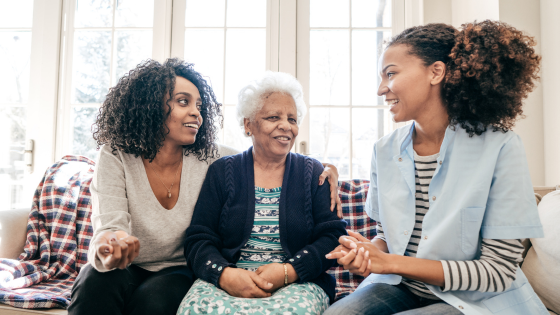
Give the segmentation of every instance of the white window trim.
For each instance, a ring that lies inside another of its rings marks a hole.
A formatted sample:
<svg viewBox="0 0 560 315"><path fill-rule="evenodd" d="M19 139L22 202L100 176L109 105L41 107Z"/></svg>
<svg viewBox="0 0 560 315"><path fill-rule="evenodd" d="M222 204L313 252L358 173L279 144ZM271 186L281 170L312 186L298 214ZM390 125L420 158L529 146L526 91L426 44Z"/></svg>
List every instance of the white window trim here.
<svg viewBox="0 0 560 315"><path fill-rule="evenodd" d="M58 157L55 153L55 140L57 115L59 64L61 59L60 50L60 27L62 19L62 0L53 0L49 1L35 0L33 4L33 17L30 65L29 99L26 112L27 120L26 140L34 140L33 167L30 173L25 174L22 199L31 201L35 190L45 171Z"/></svg>

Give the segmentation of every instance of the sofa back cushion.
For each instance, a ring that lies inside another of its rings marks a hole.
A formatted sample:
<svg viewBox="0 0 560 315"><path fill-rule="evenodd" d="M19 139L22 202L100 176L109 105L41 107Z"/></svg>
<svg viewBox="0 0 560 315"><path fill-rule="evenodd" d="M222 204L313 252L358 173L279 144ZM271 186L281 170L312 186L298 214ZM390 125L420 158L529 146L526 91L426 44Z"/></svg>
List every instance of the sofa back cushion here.
<svg viewBox="0 0 560 315"><path fill-rule="evenodd" d="M522 266L522 269L534 290L548 309L560 314L560 247L557 242L560 238L560 190L549 193L543 197L538 207L539 214L544 231L544 238L531 238L532 247L529 250Z"/></svg>
<svg viewBox="0 0 560 315"><path fill-rule="evenodd" d="M372 239L376 234L376 222L369 218L365 210L365 205L369 184L369 180L350 180L339 182L339 194L342 204L343 218L348 224L347 229L361 234L368 239ZM353 274L341 267L333 267L327 272L335 277L336 281L336 295L335 300L341 299L354 291L365 278Z"/></svg>

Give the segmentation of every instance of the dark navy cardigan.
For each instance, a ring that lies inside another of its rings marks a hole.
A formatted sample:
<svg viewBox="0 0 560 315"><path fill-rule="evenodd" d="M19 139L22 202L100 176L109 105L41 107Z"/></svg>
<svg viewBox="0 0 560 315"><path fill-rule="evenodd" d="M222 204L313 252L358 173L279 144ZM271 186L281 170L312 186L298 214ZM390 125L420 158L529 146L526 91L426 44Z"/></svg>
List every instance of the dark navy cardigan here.
<svg viewBox="0 0 560 315"><path fill-rule="evenodd" d="M218 281L224 267L234 267L240 256L240 249L249 239L254 222L255 204L253 155L251 148L243 153L222 158L213 163L209 168L198 199L190 226L187 230L184 251L188 266L192 268L196 276L219 287ZM346 234L346 222L339 219L334 212L330 212L330 187L327 181L321 186L317 184L324 167L317 160L290 152L287 157L279 204L279 221L281 245L287 256L286 262L292 264L299 277L299 282L313 282L320 286L333 302L335 293L335 279L325 272L337 261L325 259L325 255L337 246L339 237Z"/></svg>

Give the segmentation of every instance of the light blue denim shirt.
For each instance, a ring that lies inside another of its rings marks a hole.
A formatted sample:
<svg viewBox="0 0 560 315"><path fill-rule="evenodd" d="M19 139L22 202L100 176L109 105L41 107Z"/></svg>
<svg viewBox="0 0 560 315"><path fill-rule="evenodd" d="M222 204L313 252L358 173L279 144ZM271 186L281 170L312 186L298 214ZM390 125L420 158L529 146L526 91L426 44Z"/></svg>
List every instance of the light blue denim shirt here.
<svg viewBox="0 0 560 315"><path fill-rule="evenodd" d="M422 238L418 248L417 257L432 260L474 260L480 257L481 239L518 239L543 237L543 230L539 218L523 145L518 135L513 132L493 132L491 128L480 136L470 137L464 129L457 125L456 130L448 128L441 146L438 164L429 187L430 208L423 222ZM412 139L414 124L400 128L379 140L374 146L371 168L371 181L366 206L368 216L382 224L390 254L404 254L415 224L415 170ZM429 289L437 296L467 314L549 314L534 292L523 273L519 267L516 279L506 292L453 291L443 292L440 287L428 285ZM399 275L382 275L372 274L362 283L361 287L374 282L397 284L402 280Z"/></svg>

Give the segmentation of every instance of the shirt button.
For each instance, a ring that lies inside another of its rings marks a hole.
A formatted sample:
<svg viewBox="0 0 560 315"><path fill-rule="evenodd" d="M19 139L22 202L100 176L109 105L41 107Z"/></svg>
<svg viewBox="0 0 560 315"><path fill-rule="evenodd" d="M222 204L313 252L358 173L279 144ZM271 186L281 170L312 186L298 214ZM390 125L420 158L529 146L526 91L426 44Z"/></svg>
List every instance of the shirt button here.
<svg viewBox="0 0 560 315"><path fill-rule="evenodd" d="M408 235L408 231L405 230L404 233L404 235Z"/></svg>
<svg viewBox="0 0 560 315"><path fill-rule="evenodd" d="M464 309L464 307L460 305L457 307L460 309Z"/></svg>
<svg viewBox="0 0 560 315"><path fill-rule="evenodd" d="M402 162L402 158L397 159L400 161L398 162Z"/></svg>
<svg viewBox="0 0 560 315"><path fill-rule="evenodd" d="M434 202L436 200L436 196L433 196L432 199Z"/></svg>

